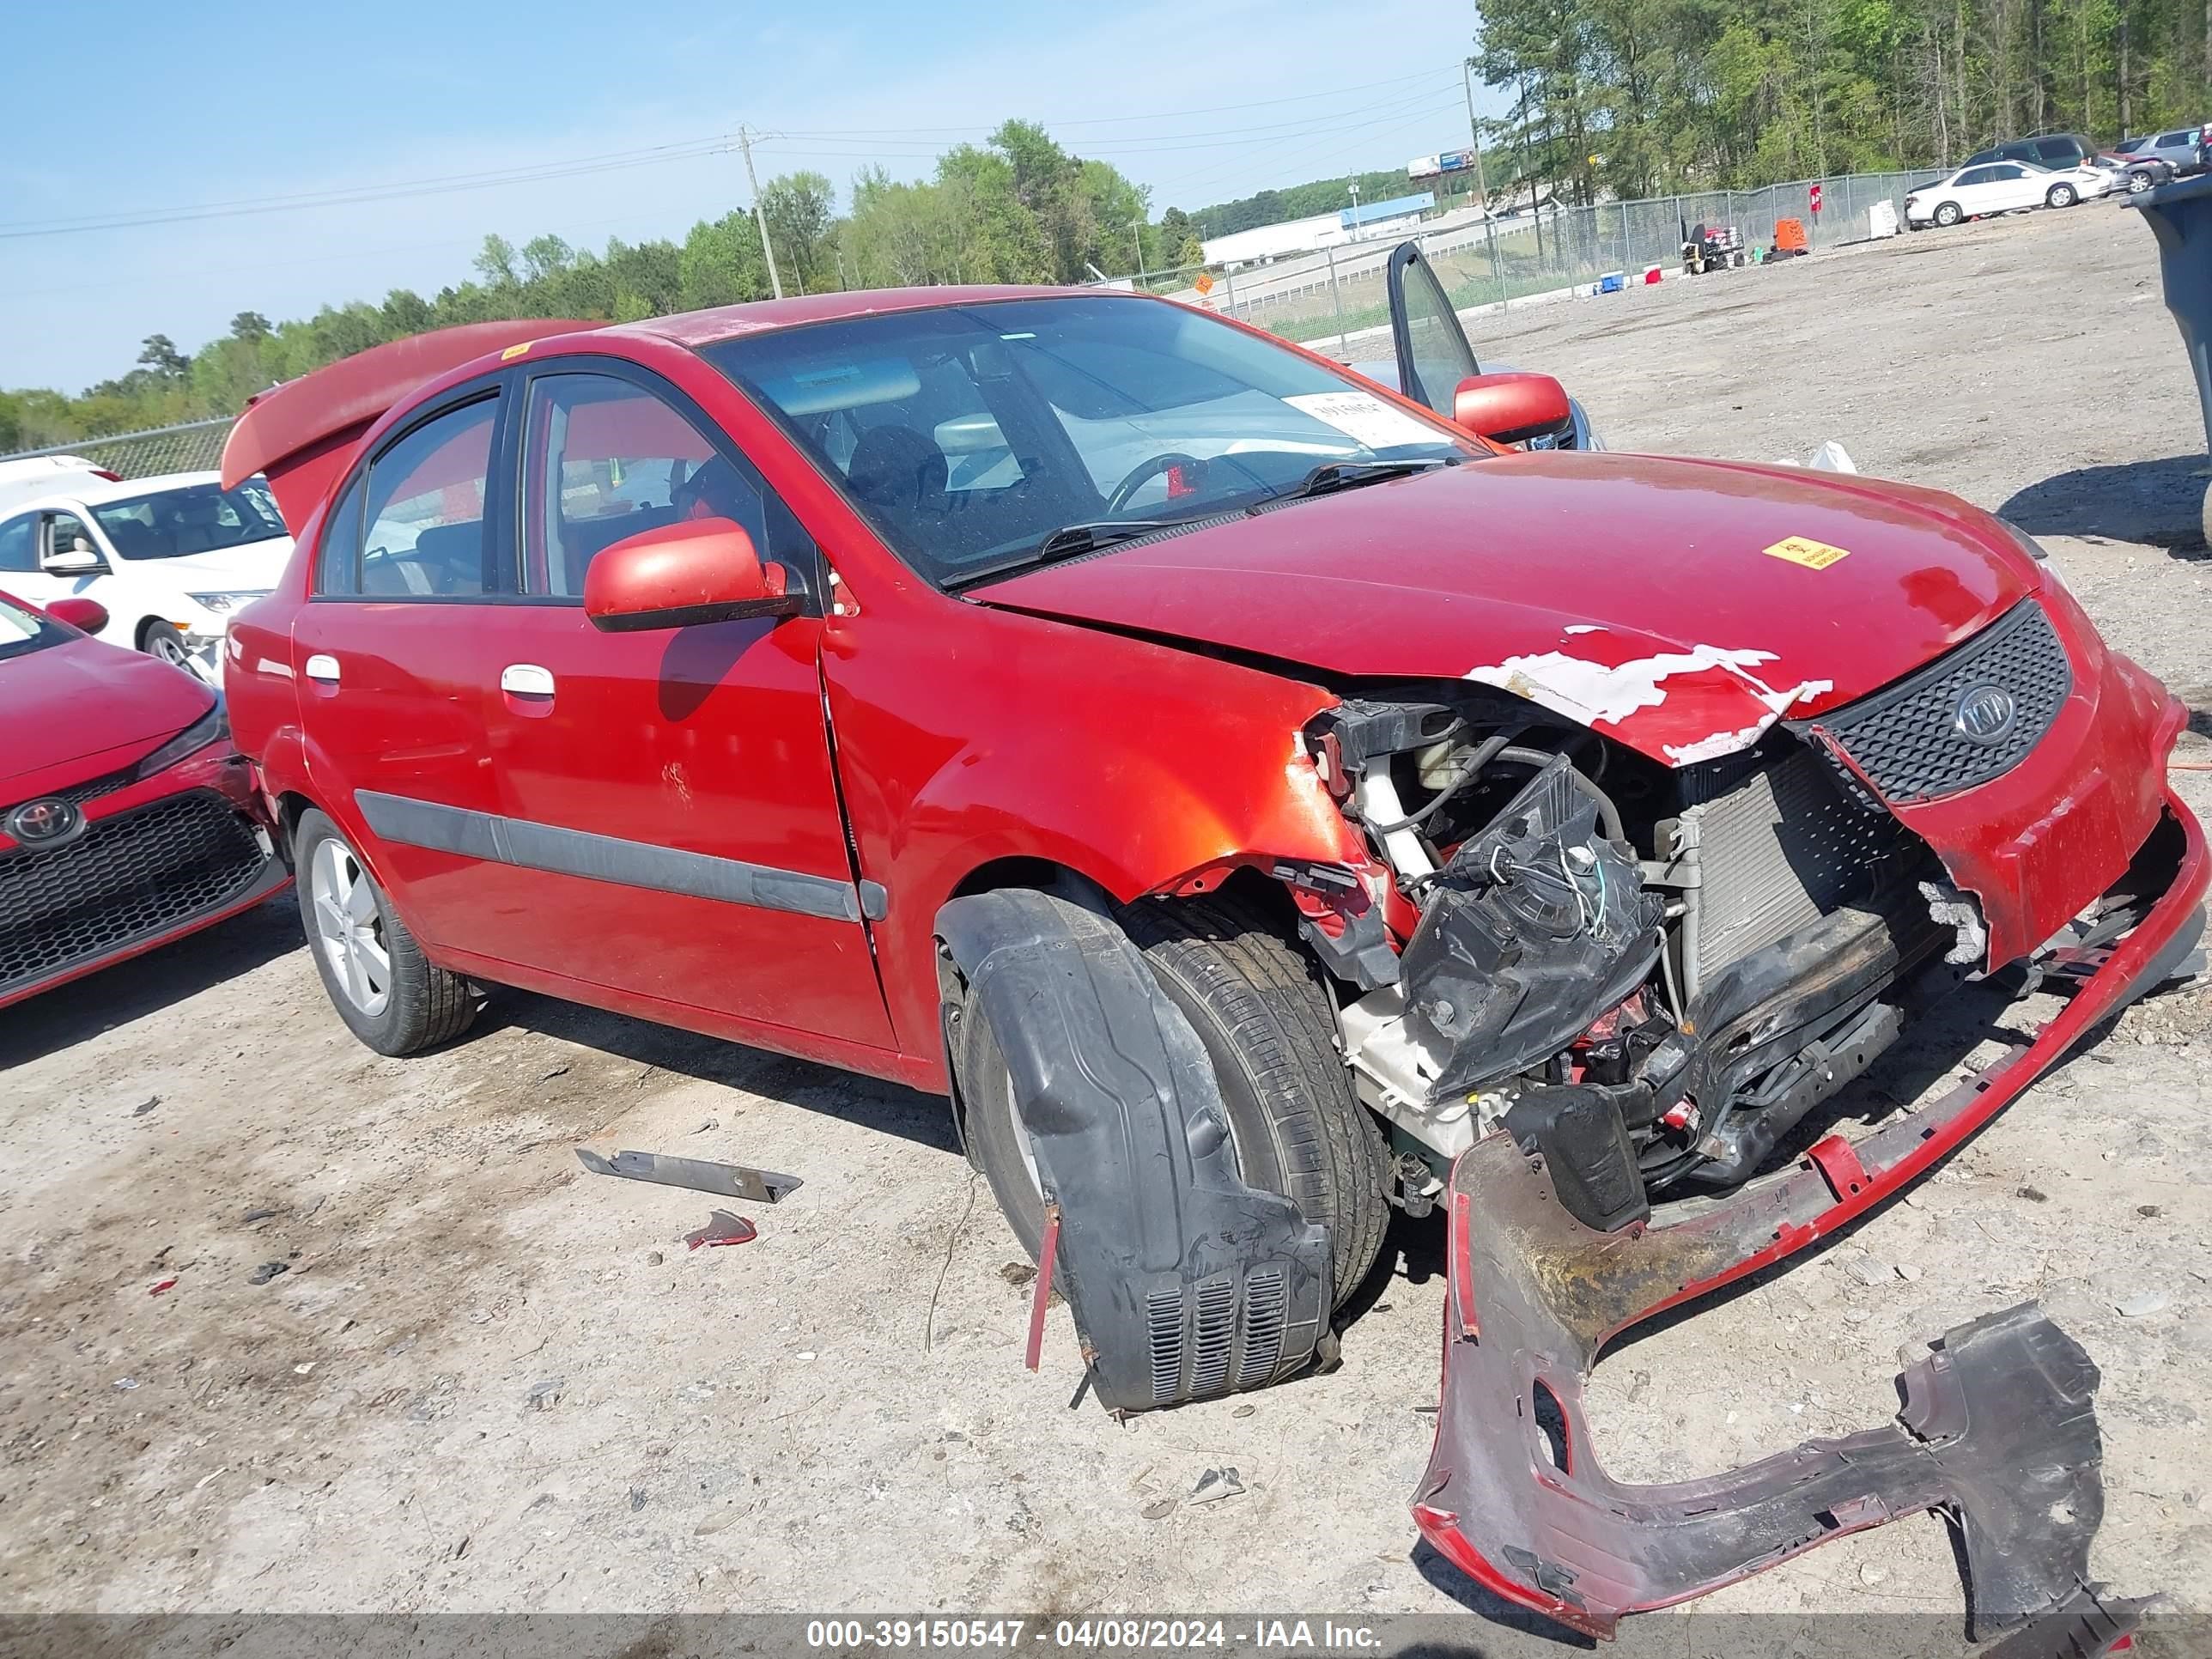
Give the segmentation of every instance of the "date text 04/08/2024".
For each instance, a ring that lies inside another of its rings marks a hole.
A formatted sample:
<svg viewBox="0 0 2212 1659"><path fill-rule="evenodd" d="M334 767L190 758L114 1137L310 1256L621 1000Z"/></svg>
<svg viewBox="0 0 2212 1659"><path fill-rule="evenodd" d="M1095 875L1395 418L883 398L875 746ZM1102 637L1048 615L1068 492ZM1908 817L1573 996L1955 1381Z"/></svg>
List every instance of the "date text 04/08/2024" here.
<svg viewBox="0 0 2212 1659"><path fill-rule="evenodd" d="M1084 1652L1249 1648L1270 1652L1356 1652L1380 1648L1381 1634L1368 1626L1326 1620L1285 1619L1231 1622L1219 1619L1120 1618L1041 1620L1026 1618L935 1617L912 1619L835 1619L808 1621L805 1638L810 1648L832 1650L878 1649L1012 1650L1034 1644L1060 1650Z"/></svg>

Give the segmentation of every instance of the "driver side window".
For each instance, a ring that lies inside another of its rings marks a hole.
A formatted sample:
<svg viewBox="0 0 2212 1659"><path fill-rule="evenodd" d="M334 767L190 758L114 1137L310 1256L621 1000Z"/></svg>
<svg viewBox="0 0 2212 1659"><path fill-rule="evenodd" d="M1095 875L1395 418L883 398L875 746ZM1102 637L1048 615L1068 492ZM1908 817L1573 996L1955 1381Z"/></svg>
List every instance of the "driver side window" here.
<svg viewBox="0 0 2212 1659"><path fill-rule="evenodd" d="M25 515L0 526L0 573L32 574L37 572L35 532L38 521L34 515Z"/></svg>

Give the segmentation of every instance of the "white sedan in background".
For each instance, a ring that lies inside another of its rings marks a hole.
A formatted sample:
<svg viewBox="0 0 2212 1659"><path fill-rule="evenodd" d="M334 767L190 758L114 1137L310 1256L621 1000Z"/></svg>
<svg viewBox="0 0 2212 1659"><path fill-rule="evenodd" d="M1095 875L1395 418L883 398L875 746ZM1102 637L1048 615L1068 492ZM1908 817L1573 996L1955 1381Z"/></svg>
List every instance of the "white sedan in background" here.
<svg viewBox="0 0 2212 1659"><path fill-rule="evenodd" d="M83 477L32 501L18 503L0 520L0 587L37 606L69 596L94 599L110 616L99 637L165 659L211 684L220 686L222 644L232 614L273 589L292 551L292 542L264 482L256 477L225 491L216 471L204 471L124 481Z"/></svg>
<svg viewBox="0 0 2212 1659"><path fill-rule="evenodd" d="M2106 169L2092 167L2047 169L2021 161L2002 161L1965 166L1945 178L1915 188L1905 198L1905 217L1909 227L1916 228L1928 225L1953 226L1966 219L2037 207L2063 208L2111 191L2118 177Z"/></svg>

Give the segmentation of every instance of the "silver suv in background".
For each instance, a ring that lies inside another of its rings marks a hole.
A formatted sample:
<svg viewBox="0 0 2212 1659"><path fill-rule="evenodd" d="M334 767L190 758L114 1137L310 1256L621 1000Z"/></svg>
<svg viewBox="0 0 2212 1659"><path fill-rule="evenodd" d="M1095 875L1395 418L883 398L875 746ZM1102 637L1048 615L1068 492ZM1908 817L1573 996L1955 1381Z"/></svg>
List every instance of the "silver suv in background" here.
<svg viewBox="0 0 2212 1659"><path fill-rule="evenodd" d="M2157 185L2203 170L2203 125L2193 125L2124 139L2110 153L2127 167L2127 186L2130 193L2139 193Z"/></svg>

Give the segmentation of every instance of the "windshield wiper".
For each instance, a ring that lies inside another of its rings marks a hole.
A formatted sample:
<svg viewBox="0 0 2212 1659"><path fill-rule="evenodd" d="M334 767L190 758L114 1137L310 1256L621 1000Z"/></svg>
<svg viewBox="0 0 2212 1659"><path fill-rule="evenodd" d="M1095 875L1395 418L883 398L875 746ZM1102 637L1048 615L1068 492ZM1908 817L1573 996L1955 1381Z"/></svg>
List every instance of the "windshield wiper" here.
<svg viewBox="0 0 2212 1659"><path fill-rule="evenodd" d="M951 573L940 584L949 591L1023 568L1087 552L1158 531L1187 524L1188 520L1127 519L1077 522L1056 528L1034 544L1009 556L977 568Z"/></svg>
<svg viewBox="0 0 2212 1659"><path fill-rule="evenodd" d="M1326 462L1311 469L1298 484L1275 499L1291 499L1317 496L1341 489L1460 464L1460 457Z"/></svg>

